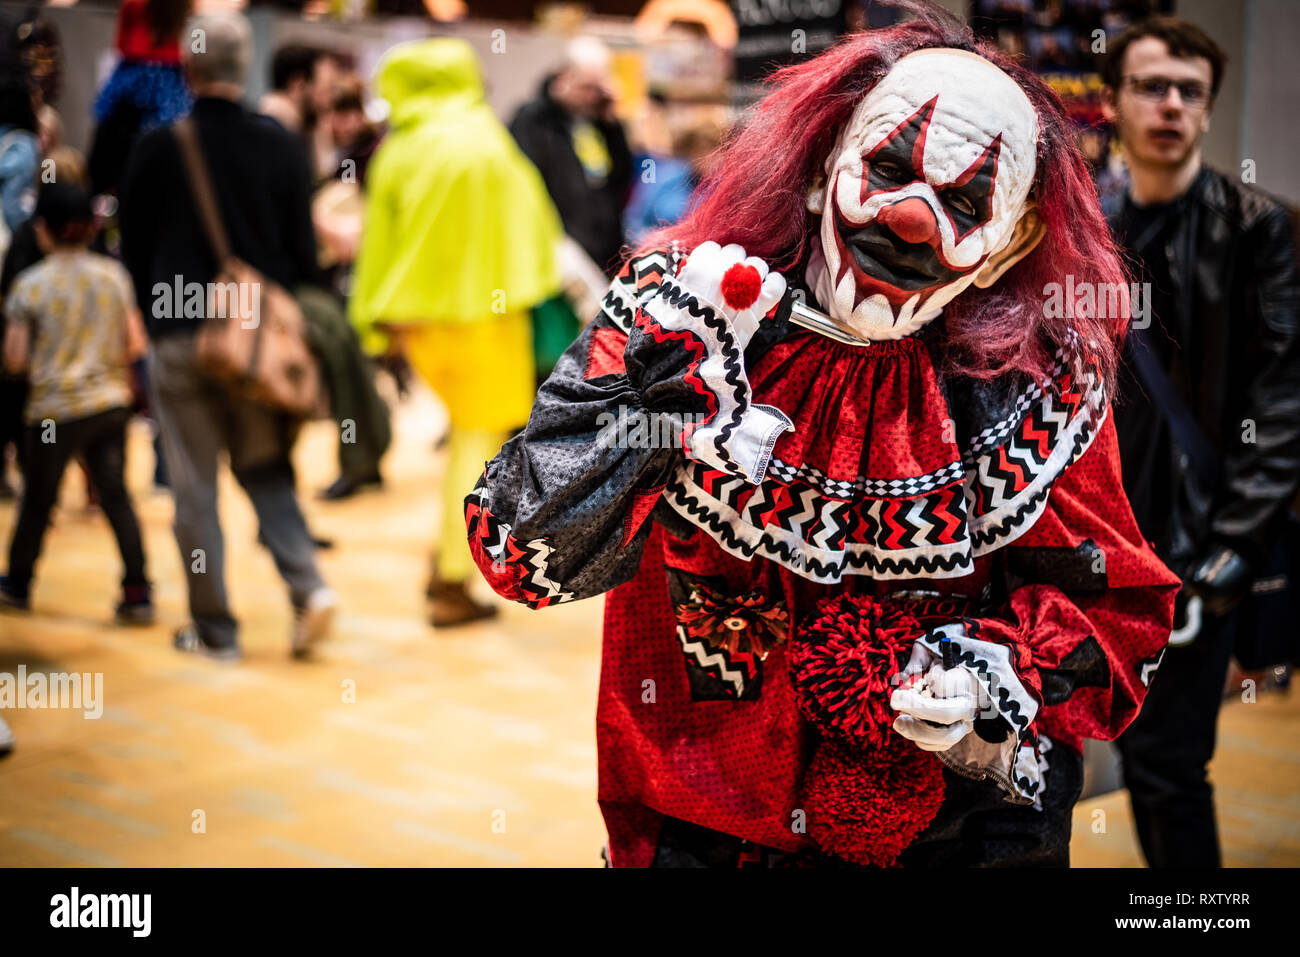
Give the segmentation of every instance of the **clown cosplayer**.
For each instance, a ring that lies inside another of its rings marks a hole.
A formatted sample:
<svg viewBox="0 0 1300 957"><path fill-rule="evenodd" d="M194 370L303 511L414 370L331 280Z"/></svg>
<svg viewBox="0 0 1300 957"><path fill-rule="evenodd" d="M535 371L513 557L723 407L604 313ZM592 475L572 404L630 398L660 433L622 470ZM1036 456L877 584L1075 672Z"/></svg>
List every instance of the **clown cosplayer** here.
<svg viewBox="0 0 1300 957"><path fill-rule="evenodd" d="M496 592L535 608L607 594L598 711L599 791L612 865L1066 865L1072 806L1081 789L1083 737L1112 739L1135 717L1168 636L1177 582L1143 542L1122 489L1109 399L1125 317L1043 309L1044 286L1072 277L1076 288L1119 288L1126 280L1059 101L1038 79L976 43L964 26L924 7L912 23L850 37L818 58L775 74L770 92L727 145L692 214L629 257L597 315L540 390L527 427L502 448L465 502L471 553ZM647 421L643 433L608 422Z"/></svg>

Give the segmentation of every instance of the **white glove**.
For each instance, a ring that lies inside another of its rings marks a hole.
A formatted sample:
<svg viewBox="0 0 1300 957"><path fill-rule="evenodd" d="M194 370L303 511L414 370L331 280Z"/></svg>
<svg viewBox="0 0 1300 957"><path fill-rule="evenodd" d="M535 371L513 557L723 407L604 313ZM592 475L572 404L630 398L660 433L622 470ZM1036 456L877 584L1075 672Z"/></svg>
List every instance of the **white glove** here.
<svg viewBox="0 0 1300 957"><path fill-rule="evenodd" d="M747 257L743 248L735 243L721 248L716 242L707 241L691 251L681 272L676 278L677 283L709 304L730 322L740 351L744 351L763 317L780 301L786 290L786 281L780 273L770 272L767 263L756 257ZM734 295L730 300L722 290L730 273L730 281L725 284Z"/></svg>
<svg viewBox="0 0 1300 957"><path fill-rule="evenodd" d="M946 669L939 657L919 642L914 644L909 663L900 674L899 686L891 695L890 705L899 714L892 728L922 749L929 751L946 751L954 746L973 730L974 720L992 707L992 702L975 673L963 666Z"/></svg>
<svg viewBox="0 0 1300 957"><path fill-rule="evenodd" d="M752 403L747 374L743 366L743 353L766 314L776 306L786 291L786 281L758 257L747 257L739 244L722 247L710 240L693 249L678 275L663 282L659 294L649 299L643 308L661 327L674 331L689 331L705 345L707 354L698 367L698 375L717 401L717 411L710 421L691 431L685 441L688 454L697 461L741 477L756 485L763 481L778 435L794 428L790 418L776 408ZM710 308L727 328L721 330L691 309L676 294L675 287L692 295Z"/></svg>

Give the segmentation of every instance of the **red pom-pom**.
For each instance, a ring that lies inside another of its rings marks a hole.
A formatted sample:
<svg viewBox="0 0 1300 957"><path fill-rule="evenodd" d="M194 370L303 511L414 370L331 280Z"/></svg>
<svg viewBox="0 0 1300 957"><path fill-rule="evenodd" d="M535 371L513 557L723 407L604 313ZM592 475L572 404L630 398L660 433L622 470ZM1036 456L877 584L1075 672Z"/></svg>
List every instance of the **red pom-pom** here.
<svg viewBox="0 0 1300 957"><path fill-rule="evenodd" d="M742 263L733 264L724 274L721 283L721 290L727 306L737 310L747 309L757 301L762 287L762 280L756 268Z"/></svg>
<svg viewBox="0 0 1300 957"><path fill-rule="evenodd" d="M914 642L924 630L917 620L897 607L861 595L838 595L819 604L815 615L796 629L790 648L791 671L801 710L822 732L822 740L804 778L804 805L808 813L809 835L824 851L857 863L876 866L890 865L933 819L944 796L940 761L892 731L894 714L889 705L894 676L901 670Z"/></svg>
<svg viewBox="0 0 1300 957"><path fill-rule="evenodd" d="M822 850L851 862L868 866L892 866L900 855L937 815L945 792L940 760L895 734L883 751L859 753L844 745L823 739L806 774L803 802L807 813L808 834Z"/></svg>
<svg viewBox="0 0 1300 957"><path fill-rule="evenodd" d="M917 620L894 606L884 605L863 595L840 595L819 603L816 617L798 627L790 652L790 663L802 710L820 729L861 748L879 748L889 736L894 715L888 704L893 688L891 681L905 663L914 642L924 630Z"/></svg>

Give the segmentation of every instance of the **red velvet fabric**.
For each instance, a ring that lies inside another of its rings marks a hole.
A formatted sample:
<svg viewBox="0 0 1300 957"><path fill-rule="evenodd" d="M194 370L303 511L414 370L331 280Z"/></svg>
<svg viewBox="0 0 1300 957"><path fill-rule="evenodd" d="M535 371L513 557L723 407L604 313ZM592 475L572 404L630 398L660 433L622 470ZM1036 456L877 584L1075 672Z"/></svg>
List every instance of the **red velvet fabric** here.
<svg viewBox="0 0 1300 957"><path fill-rule="evenodd" d="M869 349L847 345L823 336L805 334L777 344L764 355L749 376L757 401L783 410L794 420L795 430L782 435L774 447L773 458L789 464L814 467L831 478L852 482L860 478L891 480L922 476L961 461L954 427L926 347L915 338L876 343Z"/></svg>
<svg viewBox="0 0 1300 957"><path fill-rule="evenodd" d="M607 594L597 722L600 802L609 828L612 862L617 866L649 864L662 813L780 849L799 850L809 845L795 825L803 779L817 736L797 711L783 643L762 662L762 695L751 701L693 700L667 582L668 569L722 578L733 592L760 589L783 602L795 624L821 599L838 591L858 589L884 595L897 588L924 588L967 599L978 595L989 575L994 556L978 558L974 572L964 578L877 583L855 577L833 586L816 584L768 561L748 563L726 554L702 531L683 542L656 528L647 543L637 577ZM981 638L1012 643L1023 682L1036 695L1041 684L1037 669L1052 666L1090 636L1104 650L1112 677L1109 688L1079 688L1065 704L1040 710L1037 726L1059 745L1079 750L1082 735L1113 739L1134 718L1145 691L1138 678L1140 662L1154 656L1167 640L1177 582L1143 542L1122 493L1113 425L1108 418L1090 449L1056 483L1044 515L1017 546L1074 547L1089 538L1105 551L1108 590L1070 596L1052 586L1030 586L1013 593L1009 608L978 620Z"/></svg>

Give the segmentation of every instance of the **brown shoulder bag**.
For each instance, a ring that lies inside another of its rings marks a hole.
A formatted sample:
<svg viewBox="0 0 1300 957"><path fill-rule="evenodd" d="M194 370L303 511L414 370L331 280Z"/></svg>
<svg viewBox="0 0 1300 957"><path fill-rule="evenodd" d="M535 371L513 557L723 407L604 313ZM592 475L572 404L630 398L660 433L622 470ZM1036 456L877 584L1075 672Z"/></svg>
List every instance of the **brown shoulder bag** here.
<svg viewBox="0 0 1300 957"><path fill-rule="evenodd" d="M232 254L218 208L215 193L193 120L186 116L172 127L202 227L218 264L218 273L207 289L206 316L196 337L196 361L203 371L239 395L300 417L319 415L324 407L319 365L307 342L304 316L293 295Z"/></svg>

